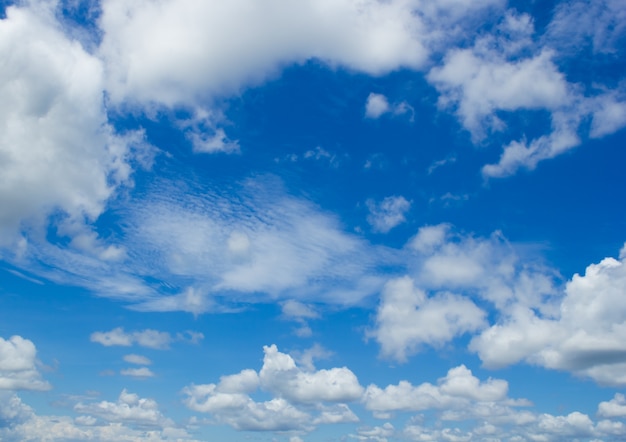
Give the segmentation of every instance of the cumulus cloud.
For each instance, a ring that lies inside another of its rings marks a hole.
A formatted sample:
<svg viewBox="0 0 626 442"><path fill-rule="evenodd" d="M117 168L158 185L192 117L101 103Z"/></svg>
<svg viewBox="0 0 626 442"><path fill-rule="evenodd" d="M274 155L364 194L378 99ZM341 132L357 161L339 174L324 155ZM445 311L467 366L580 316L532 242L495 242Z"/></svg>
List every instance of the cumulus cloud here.
<svg viewBox="0 0 626 442"><path fill-rule="evenodd" d="M390 230L406 221L405 215L409 210L412 203L401 196L388 196L378 203L370 199L365 202L370 213L367 218L368 223L370 224L375 232L388 233Z"/></svg>
<svg viewBox="0 0 626 442"><path fill-rule="evenodd" d="M440 293L430 297L414 286L414 281L408 277L388 281L384 288L376 316L376 327L369 333L380 343L382 356L405 362L408 354L417 352L422 345L439 346L464 333L476 331L486 325L485 318L486 314L469 299L448 293Z"/></svg>
<svg viewBox="0 0 626 442"><path fill-rule="evenodd" d="M0 218L0 245L13 244L22 229L44 227L47 223L47 217L55 211L61 211L67 218L67 225L81 225L94 220L104 211L106 203L120 185L128 183L133 170L131 162L134 156L131 145L141 146L143 142L139 133L120 137L108 123L103 101L104 69L101 61L84 50L78 42L67 39L48 7L21 7L9 6L6 10L6 17L0 21L0 56L7 61L0 75L0 170L3 177L0 187L0 204L3 208ZM72 228L85 236L85 240L76 239L75 246L87 249L105 259L115 257L116 249L99 244L98 238L86 241L90 234L89 228Z"/></svg>
<svg viewBox="0 0 626 442"><path fill-rule="evenodd" d="M450 224L422 226L418 232L407 244L407 250L413 254L409 267L418 287L431 291L459 291L489 301L499 310L506 310L513 306L522 305L537 309L547 314L554 311L556 307L552 298L558 293L555 287L555 271L541 264L537 255L525 256L518 247L508 241L501 232L497 231L487 237L477 237L456 231Z"/></svg>
<svg viewBox="0 0 626 442"><path fill-rule="evenodd" d="M276 345L264 347L265 356L263 366L259 374L260 381L263 388L289 400L293 403L338 402L348 402L358 399L364 391L353 372L345 367L319 370L314 372L305 372L297 367L292 357L284 353L279 352Z"/></svg>
<svg viewBox="0 0 626 442"><path fill-rule="evenodd" d="M397 411L417 411L431 409L460 409L467 406L473 402L495 402L507 400L508 383L504 380L490 379L482 382L472 374L472 372L463 365L449 370L446 376L438 380L437 386L426 382L415 387L407 381L402 381L396 385L389 385L383 389L373 384L368 386L363 397L363 401L367 409L380 412Z"/></svg>
<svg viewBox="0 0 626 442"><path fill-rule="evenodd" d="M171 420L166 418L159 412L155 402L123 391L117 402L103 402L87 404L78 403L74 410L80 413L82 409L89 413L72 418L68 416L38 415L15 394L6 397L0 391L0 439L9 442L16 442L28 440L91 440L104 442L148 440L156 442L167 441L193 442L186 430L176 427Z"/></svg>
<svg viewBox="0 0 626 442"><path fill-rule="evenodd" d="M210 413L219 421L227 424L238 430L272 430L276 431L299 430L312 430L313 425L356 421L358 417L343 403L358 400L364 391L354 374L346 367L327 369L306 371L297 366L292 357L279 351L276 346L264 346L265 355L262 368L259 372L249 369L243 370L238 374L222 377L218 384L190 385L183 390L187 407L195 411ZM259 388L272 394L273 398L263 402L254 401L249 395ZM317 416L311 416L311 410L318 410Z"/></svg>
<svg viewBox="0 0 626 442"><path fill-rule="evenodd" d="M47 390L51 388L50 384L42 379L37 367L36 352L36 348L33 342L20 336L15 335L7 340L0 337L0 390Z"/></svg>
<svg viewBox="0 0 626 442"><path fill-rule="evenodd" d="M396 115L400 115L408 113L414 114L413 108L405 101L397 103L390 104L386 96L381 94L374 93L370 93L366 101L365 108L365 118L378 119L383 115L389 113ZM411 115L411 121L413 121L413 115Z"/></svg>
<svg viewBox="0 0 626 442"><path fill-rule="evenodd" d="M162 415L158 408L158 404L153 399L141 398L138 395L128 392L125 388L120 394L116 402L103 401L87 404L80 402L74 406L74 410L79 413L95 416L109 422L121 422L144 426L155 426L172 425L170 421Z"/></svg>
<svg viewBox="0 0 626 442"><path fill-rule="evenodd" d="M626 364L626 329L623 324L626 318L626 305L623 294L626 283L625 247L620 253L619 259L607 258L598 263L588 266L584 275L575 274L567 283L555 316L542 315L531 309L519 307L512 310L510 314L503 316L500 321L473 339L470 348L478 353L486 366L495 367L512 364L522 360L549 368L571 371L580 375L587 376L603 384L626 385L626 379L623 375Z"/></svg>
<svg viewBox="0 0 626 442"><path fill-rule="evenodd" d="M610 22L615 16L624 15L624 8L608 1L605 6L595 5L590 16L584 2L573 2L574 10L562 3L549 27L545 42L553 43L543 47L534 41L534 28L530 15L507 12L493 34L479 37L471 48L449 49L442 64L431 69L427 77L440 93L439 108L453 110L475 143L482 142L490 132L506 130L505 115L520 110L544 110L550 115L551 132L529 140L525 137L506 144L498 161L484 166L482 172L485 178L507 177L521 169L533 170L539 162L555 157L581 144L580 127L586 117L592 116L593 120L589 136L600 137L617 131L626 125L623 98L616 98L620 89L606 91L598 94L596 90L585 96L581 85L570 83L557 64L559 55L553 48L558 35L566 28L582 36L589 31L585 25L598 10L605 14L601 22L609 27L598 26L594 20L593 29L611 30ZM585 16L581 27L575 17L580 14ZM609 17L609 9L615 9L616 15ZM623 36L622 26L614 32Z"/></svg>
<svg viewBox="0 0 626 442"><path fill-rule="evenodd" d="M370 93L367 99L365 107L365 113L366 117L375 119L388 112L390 112L390 106L386 96L382 95L383 94Z"/></svg>
<svg viewBox="0 0 626 442"><path fill-rule="evenodd" d="M329 4L313 0L294 5L286 1L276 0L262 8L249 0L241 0L225 5L206 4L192 0L170 0L160 3L149 1L131 5L118 0L107 0L102 3L101 27L104 35L99 54L106 62L108 70L108 88L114 100L130 99L141 102L153 102L169 105L194 103L198 97L236 92L240 87L258 83L273 75L283 66L316 58L331 65L338 65L373 74L380 74L402 67L418 68L426 60L428 53L418 36L422 33L423 24L412 11L417 3L412 1L395 1L382 3L374 1L357 3L342 0Z"/></svg>
<svg viewBox="0 0 626 442"><path fill-rule="evenodd" d="M613 399L609 401L603 402L598 405L598 415L604 417L610 418L619 417L626 417L626 397L620 393L616 393Z"/></svg>

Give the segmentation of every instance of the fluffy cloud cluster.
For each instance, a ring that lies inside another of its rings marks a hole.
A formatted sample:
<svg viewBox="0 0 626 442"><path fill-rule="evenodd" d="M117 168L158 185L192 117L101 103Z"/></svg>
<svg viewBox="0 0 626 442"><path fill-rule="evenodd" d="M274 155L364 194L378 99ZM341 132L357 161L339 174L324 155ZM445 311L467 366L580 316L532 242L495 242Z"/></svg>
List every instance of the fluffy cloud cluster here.
<svg viewBox="0 0 626 442"><path fill-rule="evenodd" d="M624 26L614 26L615 17L626 15L626 8L616 2L607 1L595 3L590 15L586 2L562 3L549 27L546 40L549 44L538 49L534 37L535 30L530 16L507 11L494 33L477 38L473 47L448 50L442 65L433 68L426 77L440 93L439 108L454 110L463 126L471 133L474 142L482 142L489 133L506 130L506 123L502 116L519 110L541 110L550 113L551 132L531 140L514 140L505 146L498 162L484 166L482 172L486 178L511 176L521 168L533 170L539 162L555 157L579 145L582 121L588 117L593 121L588 135L595 138L605 136L626 126L626 103L622 86L601 88L603 92L593 91L586 96L582 91L584 86L569 82L555 60L567 52L567 47L578 39L565 37L568 33L585 40L591 33L604 42L597 45L605 49L624 36ZM600 16L596 22L593 15Z"/></svg>
<svg viewBox="0 0 626 442"><path fill-rule="evenodd" d="M32 341L16 335L6 340L0 337L0 390L47 390L51 388L48 382L42 380L37 367L36 352L36 348Z"/></svg>
<svg viewBox="0 0 626 442"><path fill-rule="evenodd" d="M576 410L564 416L541 413L531 409L533 404L525 399L515 399L508 396L509 383L501 379L479 379L464 364L452 368L434 384L427 382L417 385L405 380L383 387L373 384L361 388L355 375L347 368L335 368L326 370L304 369L296 364L293 358L272 346L264 347L265 356L261 371L246 369L234 375L222 376L217 384L190 385L183 390L185 404L192 410L210 414L213 423L227 424L237 430L290 431L308 432L323 424L355 423L360 421L358 416L348 407L349 403L359 402L378 419L390 419L401 413L427 413L437 419L434 423L426 423L422 414L409 419L404 428L397 428L389 422L375 427L361 426L350 438L364 441L413 440L417 441L524 440L556 441L580 438L620 438L626 436L626 425L620 421L625 415L624 396L618 393L612 400L600 403L598 407L598 421ZM252 397L259 389L272 395L270 400L256 401Z"/></svg>
<svg viewBox="0 0 626 442"><path fill-rule="evenodd" d="M152 399L141 398L135 394L129 393L124 389L120 394L117 402L101 401L103 402L83 404L81 401L74 406L74 410L79 413L86 415L92 415L100 418L108 422L121 422L141 426L170 426L172 423L161 414L158 408L158 404Z"/></svg>
<svg viewBox="0 0 626 442"><path fill-rule="evenodd" d="M389 280L382 291L376 317L375 326L368 334L380 343L382 356L405 362L408 356L421 350L423 346L440 347L462 334L479 332L488 326L487 313L476 303L486 301L500 311L507 312L522 305L549 314L557 309L551 298L556 294L552 272L538 264L530 265L518 255L514 247L498 232L487 238L479 238L458 233L448 224L421 227L418 232L407 244L405 249L410 275Z"/></svg>
<svg viewBox="0 0 626 442"><path fill-rule="evenodd" d="M465 366L461 365L450 370L446 376L438 381L438 386L427 383L415 386L406 381L402 381L397 385L390 385L383 389L375 385L368 386L363 397L363 401L367 409L378 412L403 411L418 411L432 409L461 409L466 408L474 402L512 402L507 398L508 384L505 380L492 379L482 382L471 373Z"/></svg>
<svg viewBox="0 0 626 442"><path fill-rule="evenodd" d="M626 385L626 378L623 374L626 367L626 348L624 344L626 336L626 305L624 298L626 283L626 247L620 253L619 259L606 258L599 263L588 266L584 275L575 275L566 285L558 310L554 316L543 316L530 309L520 306L503 316L500 321L483 332L472 341L470 348L477 352L486 365L494 367L511 364L523 360L550 368L570 371L590 377L603 384Z"/></svg>
<svg viewBox="0 0 626 442"><path fill-rule="evenodd" d="M5 397L0 392L0 439L9 442L39 440L72 441L76 440L106 442L122 441L127 442L142 440L157 442L169 441L190 442L194 440L184 429L175 426L173 422L161 414L154 400L141 398L124 390L121 394L117 402L79 403L74 407L77 413L86 413L73 418L66 416L39 416L16 395Z"/></svg>
<svg viewBox="0 0 626 442"><path fill-rule="evenodd" d="M345 403L357 400L361 397L363 390L355 375L346 367L317 370L304 370L296 365L293 357L279 351L276 345L263 347L265 353L262 369L258 372L247 368L236 375L223 376L218 384L191 385L182 390L186 395L185 404L192 410L209 413L219 422L223 422L239 430L272 430L276 431L299 430L311 430L314 425L328 423L353 422L359 420ZM259 403L249 395L259 388L275 396L270 400Z"/></svg>
<svg viewBox="0 0 626 442"><path fill-rule="evenodd" d="M448 293L438 294L432 297L427 297L425 293L414 286L414 282L408 276L390 281L384 286L376 318L376 329L371 333L381 345L382 355L406 362L407 353L415 353L423 345L439 346L464 333L476 331L485 325L485 313L469 299Z"/></svg>

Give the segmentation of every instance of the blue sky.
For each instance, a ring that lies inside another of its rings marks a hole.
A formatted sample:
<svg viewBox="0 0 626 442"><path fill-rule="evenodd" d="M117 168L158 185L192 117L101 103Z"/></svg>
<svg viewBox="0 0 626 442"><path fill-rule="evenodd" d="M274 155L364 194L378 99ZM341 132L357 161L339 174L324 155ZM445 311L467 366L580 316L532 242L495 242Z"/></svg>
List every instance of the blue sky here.
<svg viewBox="0 0 626 442"><path fill-rule="evenodd" d="M0 1L0 440L184 441L229 440L289 441L626 441L626 200L626 150L626 7L620 0L525 2L498 0L335 0L202 2L195 0L60 0Z"/></svg>

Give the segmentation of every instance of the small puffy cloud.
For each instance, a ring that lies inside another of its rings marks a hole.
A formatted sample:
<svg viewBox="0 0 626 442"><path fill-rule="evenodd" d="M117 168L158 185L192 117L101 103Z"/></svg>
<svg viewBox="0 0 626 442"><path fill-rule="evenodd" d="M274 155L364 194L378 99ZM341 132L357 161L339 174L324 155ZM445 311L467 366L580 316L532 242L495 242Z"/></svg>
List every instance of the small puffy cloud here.
<svg viewBox="0 0 626 442"><path fill-rule="evenodd" d="M124 376L128 376L140 379L144 379L156 376L149 368L145 367L141 367L139 368L133 368L121 369L120 374Z"/></svg>
<svg viewBox="0 0 626 442"><path fill-rule="evenodd" d="M380 343L382 356L406 362L407 354L414 353L423 345L439 346L462 334L478 330L486 325L485 318L486 314L468 298L448 293L440 293L430 297L414 286L414 281L408 277L388 281L382 293L380 304L377 310L375 329L368 333Z"/></svg>
<svg viewBox="0 0 626 442"><path fill-rule="evenodd" d="M598 412L597 412L599 416L609 418L622 417L626 417L626 397L620 393L616 393L613 399L605 402L601 402L598 406Z"/></svg>
<svg viewBox="0 0 626 442"><path fill-rule="evenodd" d="M128 354L123 357L123 360L129 363L139 365L151 365L151 362L152 363L150 359L144 356L135 354Z"/></svg>
<svg viewBox="0 0 626 442"><path fill-rule="evenodd" d="M0 390L49 390L51 387L49 383L41 379L41 376L37 368L36 348L33 342L20 336L15 335L6 340L0 337Z"/></svg>
<svg viewBox="0 0 626 442"><path fill-rule="evenodd" d="M101 344L105 346L131 346L133 342L132 334L127 334L120 326L108 332L95 332L91 334L90 338L91 342L96 342Z"/></svg>
<svg viewBox="0 0 626 442"><path fill-rule="evenodd" d="M204 334L187 330L185 333L179 333L173 338L170 333L151 329L147 329L139 331L127 332L121 327L119 327L107 332L95 332L90 335L90 341L106 346L127 346L137 345L148 348L164 350L169 348L172 343L176 341L181 341L195 344L204 338ZM136 355L127 355L132 356L136 357ZM128 361L132 363L138 362Z"/></svg>
<svg viewBox="0 0 626 442"><path fill-rule="evenodd" d="M412 115L414 111L412 107L405 102L390 104L388 101L387 97L381 94L370 93L366 101L365 110L365 115L367 118L376 119L387 113L391 113L395 115L401 115L410 112Z"/></svg>
<svg viewBox="0 0 626 442"><path fill-rule="evenodd" d="M319 318L319 313L311 306L295 300L286 300L282 305L282 312L284 316L288 318L301 319L315 319Z"/></svg>
<svg viewBox="0 0 626 442"><path fill-rule="evenodd" d="M437 225L425 226L419 228L417 235L414 236L409 243L409 247L419 252L427 254L433 251L445 242L446 239L451 226L447 224L441 224Z"/></svg>
<svg viewBox="0 0 626 442"><path fill-rule="evenodd" d="M370 93L367 99L365 109L365 113L366 117L375 119L388 112L391 110L389 103L386 97L382 94Z"/></svg>
<svg viewBox="0 0 626 442"><path fill-rule="evenodd" d="M313 333L306 319L315 319L319 318L319 314L312 306L293 300L287 300L282 305L283 318L293 320L301 325L295 330L295 334L300 337L310 337Z"/></svg>
<svg viewBox="0 0 626 442"><path fill-rule="evenodd" d="M370 199L365 202L370 213L367 217L367 221L372 227L375 232L386 233L406 220L405 214L409 211L412 203L401 196L388 196L378 203Z"/></svg>
<svg viewBox="0 0 626 442"><path fill-rule="evenodd" d="M625 127L626 127L626 92L623 84L621 90L614 91L610 91L597 97L593 101L593 109L590 133L591 138L599 138L613 133Z"/></svg>

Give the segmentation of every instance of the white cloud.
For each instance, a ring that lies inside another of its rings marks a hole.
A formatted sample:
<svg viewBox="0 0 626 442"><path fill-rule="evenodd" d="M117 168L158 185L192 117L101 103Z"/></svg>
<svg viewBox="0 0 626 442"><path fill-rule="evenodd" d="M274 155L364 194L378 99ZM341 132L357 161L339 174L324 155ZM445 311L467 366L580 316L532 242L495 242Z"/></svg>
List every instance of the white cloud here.
<svg viewBox="0 0 626 442"><path fill-rule="evenodd" d="M315 319L319 318L319 313L310 305L305 304L295 300L286 300L282 305L282 312L284 316L288 318L301 319Z"/></svg>
<svg viewBox="0 0 626 442"><path fill-rule="evenodd" d="M276 398L263 402L255 402L249 396L239 393L221 393L213 383L207 385L194 385L184 388L183 393L187 396L184 401L186 406L193 411L211 413L218 421L229 425L238 430L255 431L278 431L299 430L310 427L310 416L306 413L299 410L282 398Z"/></svg>
<svg viewBox="0 0 626 442"><path fill-rule="evenodd" d="M498 120L495 114L497 110L512 111L520 109L556 109L570 103L567 81L552 60L552 54L547 50L534 57L513 62L498 57L498 54L490 52L483 54L476 48L454 50L447 54L442 67L435 68L428 74L428 78L442 94L439 101L441 107L456 106L456 111L464 127L469 130L476 141L483 140L487 131L501 128L502 123Z"/></svg>
<svg viewBox="0 0 626 442"><path fill-rule="evenodd" d="M263 366L259 374L261 387L294 403L341 402L348 402L356 400L361 396L363 389L352 371L345 367L340 368L324 369L312 372L305 372L297 367L292 357L284 353L279 352L276 346L264 346L265 356Z"/></svg>
<svg viewBox="0 0 626 442"><path fill-rule="evenodd" d="M462 409L469 406L473 402L501 402L507 400L508 383L504 380L490 379L481 382L478 378L474 377L470 370L462 365L449 370L446 376L438 380L437 386L426 382L415 387L407 381L401 381L396 385L389 385L383 389L373 384L368 386L362 399L367 409L380 412L399 411L417 411L431 409Z"/></svg>
<svg viewBox="0 0 626 442"><path fill-rule="evenodd" d="M249 0L240 0L219 5L187 0L170 0L159 3L146 0L132 5L118 0L107 0L102 3L101 27L104 35L99 51L108 68L108 89L115 101L128 99L145 103L154 102L167 105L194 104L198 98L235 92L242 86L257 84L274 75L283 66L316 58L333 66L337 65L377 75L402 67L416 68L423 64L428 54L419 37L423 30L423 25L418 15L412 13L418 2L404 0L381 3L376 1L355 2L343 0L330 3L311 0L295 5L285 0L276 0L262 7Z"/></svg>
<svg viewBox="0 0 626 442"><path fill-rule="evenodd" d="M414 286L414 282L409 276L389 281L383 290L376 317L376 328L368 333L380 343L382 356L406 362L407 355L418 351L422 345L439 346L462 334L478 330L486 325L485 313L468 298L448 293L440 293L430 297Z"/></svg>
<svg viewBox="0 0 626 442"><path fill-rule="evenodd" d="M6 340L0 337L0 390L47 390L51 388L50 384L46 381L42 380L39 372L37 368L36 349L32 341L16 335Z"/></svg>
<svg viewBox="0 0 626 442"><path fill-rule="evenodd" d="M620 393L616 393L613 399L605 402L601 402L598 406L598 415L604 417L610 418L619 417L626 417L626 397Z"/></svg>
<svg viewBox="0 0 626 442"><path fill-rule="evenodd" d="M282 311L284 319L290 319L299 323L299 328L295 329L295 334L300 337L310 337L313 333L306 319L316 319L319 317L319 313L311 306L305 304L294 300L287 300L282 305Z"/></svg>
<svg viewBox="0 0 626 442"><path fill-rule="evenodd" d="M0 440L8 442L32 441L36 440L47 441L53 440L57 441L92 440L102 442L135 442L139 440L145 440L157 442L166 441L193 442L186 430L174 426L172 421L162 416L158 411L153 401L140 399L135 395L123 393L117 403L105 402L85 405L80 403L78 409L94 411L99 420L90 415L80 415L73 419L68 416L39 416L15 394L5 397L0 391Z"/></svg>
<svg viewBox="0 0 626 442"><path fill-rule="evenodd" d="M19 231L29 228L44 228L51 213L59 211L68 217L66 224L80 225L95 220L103 211L107 201L121 184L129 183L133 168L130 162L134 155L130 146L142 144L141 134L118 136L108 123L103 101L103 66L101 61L84 50L79 43L66 38L48 7L29 6L22 7L9 6L6 10L6 18L0 21L0 56L5 62L0 78L0 173L3 177L0 187L0 245L8 245L17 240ZM82 245L93 250L94 254L109 258L115 250L98 244L96 240L88 244L83 240ZM83 227L79 233L90 229Z"/></svg>
<svg viewBox="0 0 626 442"><path fill-rule="evenodd" d="M522 360L549 368L569 371L592 378L601 384L626 385L626 378L623 374L626 367L626 328L624 324L626 317L626 303L623 296L626 285L626 253L623 248L618 259L606 258L599 263L588 266L584 275L575 275L566 285L558 309L553 316L542 315L533 310L518 306L494 325L473 339L470 348L478 353L485 365L494 367L512 364Z"/></svg>
<svg viewBox="0 0 626 442"><path fill-rule="evenodd" d="M155 375L149 368L145 367L138 368L133 368L121 369L120 374L124 376L128 376L141 379L145 379L150 377L154 377Z"/></svg>
<svg viewBox="0 0 626 442"><path fill-rule="evenodd" d="M141 398L137 394L129 393L124 389L120 394L116 402L103 401L95 403L90 403L86 404L79 402L74 406L74 410L79 413L96 416L110 422L121 422L144 426L155 426L172 425L170 421L162 415L158 408L158 404L153 399Z"/></svg>
<svg viewBox="0 0 626 442"><path fill-rule="evenodd" d="M351 434L350 437L359 440L364 441L387 442L389 437L392 437L395 433L395 429L391 423L387 422L381 426L369 427L362 427L357 429L357 435Z"/></svg>
<svg viewBox="0 0 626 442"><path fill-rule="evenodd" d="M380 118L383 114L391 113L395 115L402 115L407 113L411 113L411 121L413 121L414 115L414 110L409 104L404 101L392 104L389 103L387 97L381 94L370 93L366 101L365 110L365 115L367 118L376 119Z"/></svg>
<svg viewBox="0 0 626 442"><path fill-rule="evenodd" d="M370 213L367 218L368 223L370 224L375 232L386 233L400 224L404 223L406 220L405 214L409 211L412 203L401 196L390 196L383 199L381 202L377 203L373 200L367 200L366 204Z"/></svg>
<svg viewBox="0 0 626 442"><path fill-rule="evenodd" d="M95 332L91 334L90 338L91 342L96 342L101 344L105 346L131 346L133 342L132 334L125 333L122 327L118 327L108 332Z"/></svg>
<svg viewBox="0 0 626 442"><path fill-rule="evenodd" d="M332 356L334 354L325 348L321 345L316 342L313 346L301 352L294 352L293 355L296 360L298 365L306 371L311 372L315 370L314 360L319 359L326 359Z"/></svg>
<svg viewBox="0 0 626 442"><path fill-rule="evenodd" d="M546 36L548 43L568 55L574 52L578 52L583 47L590 44L594 52L617 55L626 33L626 8L621 0L600 0L591 2L576 0L556 4L554 16L549 24Z"/></svg>
<svg viewBox="0 0 626 442"><path fill-rule="evenodd" d="M354 423L359 421L359 419L346 404L336 404L329 407L323 407L320 413L313 423L317 425L322 424Z"/></svg>
<svg viewBox="0 0 626 442"><path fill-rule="evenodd" d="M138 345L143 347L162 350L168 349L173 342L178 341L187 342L195 344L204 338L204 334L191 331L187 331L184 333L179 333L173 338L169 333L151 329L147 329L139 331L127 332L120 326L107 332L93 332L90 336L91 342L95 342L105 346L127 346ZM141 363L136 361L142 356L132 355L128 355L125 359L132 356L135 361L127 361L133 363Z"/></svg>
<svg viewBox="0 0 626 442"><path fill-rule="evenodd" d="M370 93L367 99L365 107L365 113L366 117L374 119L378 118L384 114L390 112L391 108L387 99L383 94Z"/></svg>
<svg viewBox="0 0 626 442"><path fill-rule="evenodd" d="M124 361L134 364L139 365L151 365L152 363L150 359L144 356L135 354L128 354L123 357Z"/></svg>
<svg viewBox="0 0 626 442"><path fill-rule="evenodd" d="M556 292L554 285L555 271L540 264L538 255L520 253L523 249L512 244L498 231L486 238L482 238L457 232L448 224L421 227L417 235L408 242L407 249L415 253L408 263L417 286L426 290L449 291L462 291L467 294L475 295L490 302L499 310L506 310L511 306L522 305L537 309L546 314L552 312L557 308L551 298Z"/></svg>
<svg viewBox="0 0 626 442"><path fill-rule="evenodd" d="M292 300L305 303L309 299L321 302L352 304L377 291L383 281L377 269L379 263L378 254L391 254L382 247L372 247L363 240L342 230L338 219L306 201L289 196L281 187L269 179L248 181L231 199L207 189L205 196L195 197L168 187L136 204L127 237L128 245L138 252L150 250L139 262L129 264L137 267L137 271L175 284L195 281L195 288L180 295L157 296L134 307L143 310L181 310L199 313L208 309L219 309L217 294L231 293L230 299L261 300Z"/></svg>
<svg viewBox="0 0 626 442"><path fill-rule="evenodd" d="M598 96L593 101L593 115L590 133L591 138L600 138L618 131L626 126L626 96L623 85L620 89L607 92Z"/></svg>
<svg viewBox="0 0 626 442"><path fill-rule="evenodd" d="M191 385L184 388L182 392L186 395L184 402L190 410L209 413L218 421L229 425L238 430L267 430L278 431L299 430L310 431L316 425L358 421L356 415L343 403L358 400L364 391L354 374L347 367L315 370L310 363L309 371L302 370L289 355L279 352L275 345L264 347L265 356L260 373L250 369L243 370L238 374L221 377L218 384ZM255 401L248 395L260 388L273 396L270 400L262 402ZM311 411L318 411L313 417Z"/></svg>

